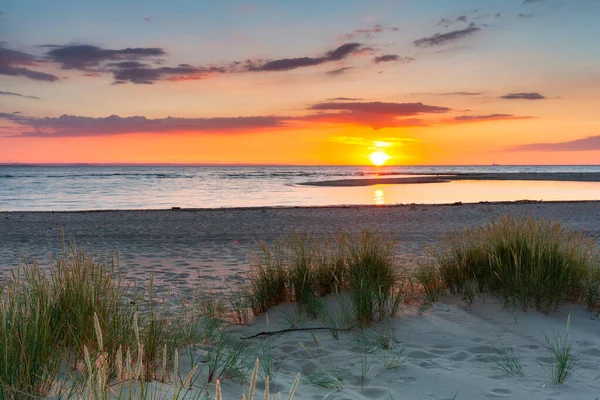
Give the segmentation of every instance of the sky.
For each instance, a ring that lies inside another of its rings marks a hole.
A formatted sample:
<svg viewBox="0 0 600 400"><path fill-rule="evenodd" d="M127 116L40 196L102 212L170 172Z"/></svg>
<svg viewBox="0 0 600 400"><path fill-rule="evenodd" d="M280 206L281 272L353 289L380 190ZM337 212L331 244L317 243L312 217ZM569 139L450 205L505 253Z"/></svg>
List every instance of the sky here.
<svg viewBox="0 0 600 400"><path fill-rule="evenodd" d="M600 0L357 0L249 1L5 0L0 3L0 163L139 163L365 165L384 161L389 165L599 164L600 153Z"/></svg>

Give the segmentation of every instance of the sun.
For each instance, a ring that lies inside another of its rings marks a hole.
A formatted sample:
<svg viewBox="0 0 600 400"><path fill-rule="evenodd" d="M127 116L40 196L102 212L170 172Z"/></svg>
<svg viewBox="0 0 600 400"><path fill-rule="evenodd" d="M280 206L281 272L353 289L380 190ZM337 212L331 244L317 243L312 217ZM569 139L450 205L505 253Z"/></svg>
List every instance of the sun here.
<svg viewBox="0 0 600 400"><path fill-rule="evenodd" d="M379 166L383 165L387 160L391 158L391 156L390 156L383 151L379 150L374 152L369 155L370 160L374 165Z"/></svg>

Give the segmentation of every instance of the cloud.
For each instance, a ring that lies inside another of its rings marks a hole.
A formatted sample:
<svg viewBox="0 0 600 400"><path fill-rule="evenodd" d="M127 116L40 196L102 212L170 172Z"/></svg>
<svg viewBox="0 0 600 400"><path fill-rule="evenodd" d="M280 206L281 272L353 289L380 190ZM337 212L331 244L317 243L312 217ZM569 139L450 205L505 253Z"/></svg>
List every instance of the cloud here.
<svg viewBox="0 0 600 400"><path fill-rule="evenodd" d="M18 136L37 137L72 137L118 135L137 133L167 133L190 132L216 133L239 132L246 132L252 130L262 130L270 128L281 127L285 125L285 117L269 116L234 117L202 118L173 118L151 119L141 116L123 117L112 115L108 117L98 118L69 115L63 115L59 117L47 117L43 118L29 117L4 113L0 113L0 118L8 120L19 125L25 126L33 130L23 132Z"/></svg>
<svg viewBox="0 0 600 400"><path fill-rule="evenodd" d="M379 24L372 26L372 28L362 29L358 29L350 33L343 34L338 37L339 40L352 40L357 37L361 37L367 39L372 39L379 34L385 31L391 31L395 32L399 31L399 27L385 27Z"/></svg>
<svg viewBox="0 0 600 400"><path fill-rule="evenodd" d="M46 45L42 47L53 48L45 54L48 59L58 64L61 68L86 71L85 76L98 76L103 73L111 73L115 80L114 85L129 82L136 84L151 84L158 81L176 81L201 79L214 72L226 72L226 67L200 67L187 64L180 64L174 67L168 66L155 67L146 62L151 61L157 64L163 63L157 57L165 56L166 52L160 48L144 48L106 49L91 45L69 45L63 46Z"/></svg>
<svg viewBox="0 0 600 400"><path fill-rule="evenodd" d="M40 47L53 48L46 53L47 58L58 64L64 69L74 69L85 70L101 66L103 63L111 61L129 61L146 58L152 58L166 55L166 52L160 48L128 48L116 50L114 49L104 49L97 46L73 44L64 46L56 45L44 45Z"/></svg>
<svg viewBox="0 0 600 400"><path fill-rule="evenodd" d="M326 52L324 55L316 57L308 57L288 58L271 60L264 62L254 62L250 61L246 63L244 70L253 72L264 71L284 71L313 66L335 61L340 61L352 54L360 50L362 46L360 43L346 43L333 50Z"/></svg>
<svg viewBox="0 0 600 400"><path fill-rule="evenodd" d="M359 101L363 99L359 98L343 97L342 97L338 97L334 98L330 98L326 100L328 101Z"/></svg>
<svg viewBox="0 0 600 400"><path fill-rule="evenodd" d="M363 113L379 115L412 116L427 113L444 113L450 111L450 108L435 106L424 105L423 103L404 103L382 102L355 102L351 103L339 102L326 102L312 105L308 109L323 111L343 111L357 113Z"/></svg>
<svg viewBox="0 0 600 400"><path fill-rule="evenodd" d="M373 59L373 63L392 62L397 61L403 63L409 63L415 60L411 57L402 57L398 55L392 54L386 54L384 55L378 56Z"/></svg>
<svg viewBox="0 0 600 400"><path fill-rule="evenodd" d="M366 102L365 102L325 102L311 105L308 109L319 113L301 117L302 120L321 123L336 124L348 124L366 126L376 129L400 127L419 126L423 126L427 124L422 120L414 117L424 114L431 114L444 113L450 111L450 108L426 105L419 103Z"/></svg>
<svg viewBox="0 0 600 400"><path fill-rule="evenodd" d="M585 138L565 142L551 143L535 143L506 148L505 151L528 151L551 152L574 151L600 151L600 135L596 136L592 136Z"/></svg>
<svg viewBox="0 0 600 400"><path fill-rule="evenodd" d="M337 76L345 73L349 70L353 69L353 67L343 67L333 70L327 71L326 74L333 76Z"/></svg>
<svg viewBox="0 0 600 400"><path fill-rule="evenodd" d="M488 115L464 115L455 117L453 120L457 122L481 122L495 120L511 120L528 119L533 118L527 116L521 117L510 114L490 114Z"/></svg>
<svg viewBox="0 0 600 400"><path fill-rule="evenodd" d="M533 14L527 14L519 13L518 16L519 18L528 19L532 18L535 15Z"/></svg>
<svg viewBox="0 0 600 400"><path fill-rule="evenodd" d="M429 37L425 37L418 39L413 42L415 46L420 47L428 47L439 46L465 38L470 36L482 30L472 24L470 26L464 29L451 31L446 33L437 33Z"/></svg>
<svg viewBox="0 0 600 400"><path fill-rule="evenodd" d="M444 18L440 19L437 23L437 26L441 26L447 28L451 26L456 24L467 23L468 19L467 15L461 15L455 18Z"/></svg>
<svg viewBox="0 0 600 400"><path fill-rule="evenodd" d="M125 66L115 67L111 70L116 83L123 83L128 81L137 84L151 84L156 81L167 80L171 81L194 80L198 80L207 76L211 71L201 67L196 67L186 64L181 64L176 67L161 67L155 68L139 63L126 62L121 64L126 64ZM132 64L141 64L134 66Z"/></svg>
<svg viewBox="0 0 600 400"><path fill-rule="evenodd" d="M39 97L34 96L30 96L17 93L13 92L5 91L0 91L0 95L13 96L15 96L25 98L34 99L39 100Z"/></svg>
<svg viewBox="0 0 600 400"><path fill-rule="evenodd" d="M39 66L43 62L32 55L16 50L10 49L3 47L3 44L0 44L0 75L15 76L22 76L34 80L50 82L56 81L60 78L54 75L30 69L29 67Z"/></svg>
<svg viewBox="0 0 600 400"><path fill-rule="evenodd" d="M22 127L21 133L16 136L43 137L75 137L117 135L139 133L151 133L162 134L187 132L192 133L219 133L263 131L267 129L292 126L301 128L306 124L349 124L367 126L376 129L406 126L424 126L426 122L414 117L424 114L436 114L448 112L450 108L414 103L357 102L330 101L311 105L307 108L311 113L304 116L279 116L275 115L240 117L190 118L166 118L152 119L142 116L122 117L115 115L99 118L70 115L43 118L5 113L0 113L0 117Z"/></svg>
<svg viewBox="0 0 600 400"><path fill-rule="evenodd" d="M530 93L510 93L502 96L499 98L510 100L541 100L546 99L546 97L536 92L532 92Z"/></svg>

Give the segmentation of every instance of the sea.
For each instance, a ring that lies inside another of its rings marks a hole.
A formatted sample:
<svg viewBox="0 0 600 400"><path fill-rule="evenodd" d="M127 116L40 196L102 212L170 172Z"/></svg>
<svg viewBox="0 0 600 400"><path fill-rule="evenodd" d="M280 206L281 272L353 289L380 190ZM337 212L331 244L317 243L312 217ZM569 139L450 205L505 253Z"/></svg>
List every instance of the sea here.
<svg viewBox="0 0 600 400"><path fill-rule="evenodd" d="M457 181L442 183L362 186L358 187L322 187L301 185L306 182L342 179L367 179L377 177L399 177L411 174L498 173L536 172L552 173L573 172L600 172L600 166L396 166L373 167L297 166L119 166L94 165L42 166L0 165L0 211L57 211L150 209L189 208L221 208L291 206L384 205L403 204L436 204L464 202L535 200L540 201L577 200L600 200L600 182L512 181Z"/></svg>

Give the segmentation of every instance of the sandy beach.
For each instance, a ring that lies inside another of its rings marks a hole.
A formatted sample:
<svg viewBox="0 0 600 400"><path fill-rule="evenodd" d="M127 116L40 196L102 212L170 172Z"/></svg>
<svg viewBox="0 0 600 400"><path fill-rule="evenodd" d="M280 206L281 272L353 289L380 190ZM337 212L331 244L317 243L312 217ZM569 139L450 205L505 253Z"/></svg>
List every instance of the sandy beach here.
<svg viewBox="0 0 600 400"><path fill-rule="evenodd" d="M289 328L289 320L297 308L292 304L279 305L247 326L234 326L231 333L237 340L249 342L251 349L264 349L267 344L276 370L271 389L286 392L298 371L303 374L295 399L476 399L482 398L557 399L597 399L600 392L598 363L600 359L600 322L581 305L566 305L553 314L504 309L494 298L477 298L471 306L455 296L446 296L422 314L416 305L404 305L393 327L374 324L362 334L376 338L385 330L394 334L391 350L368 350L357 342L356 332L341 332L337 341L326 330L304 331L241 340L255 333ZM0 269L4 274L23 256L45 263L49 254L59 252L62 231L68 239L97 252L119 250L122 264L130 278L146 281L150 271L155 271L157 296L175 287L185 294L198 286L220 289L243 282L249 267L247 257L255 240L269 241L292 230L321 232L376 230L398 241L395 252L398 262L409 266L422 258L426 249L450 231L478 224L505 214L549 217L560 220L567 226L594 236L600 235L600 202L566 202L548 203L525 202L521 203L490 203L431 206L417 205L374 207L334 207L75 212L0 212ZM577 370L565 385L553 385L541 365L548 360L545 336L565 332L568 315L571 319L570 335L579 355ZM496 345L513 349L519 354L525 376L509 376L498 367ZM224 398L238 398L244 387L234 380L223 383ZM315 383L321 377L333 373L341 375L339 386L323 387ZM296 327L322 327L324 322L297 317ZM390 358L402 353L396 368L386 368ZM190 368L183 357L181 370L184 375Z"/></svg>
<svg viewBox="0 0 600 400"><path fill-rule="evenodd" d="M248 269L247 257L257 240L270 241L293 230L333 233L343 229L351 231L377 230L396 241L396 255L401 262L412 262L423 256L425 249L453 230L476 225L505 214L549 217L560 220L569 227L586 232L593 236L600 236L600 202L523 202L519 203L490 203L451 205L426 205L278 208L112 211L86 212L0 212L0 273L4 274L17 265L20 258L36 259L42 264L47 263L49 254L57 254L61 247L61 232L65 233L65 238L96 252L120 252L121 264L131 278L147 279L149 271L155 271L158 286L172 285L186 289L200 284L217 288L242 281Z"/></svg>

